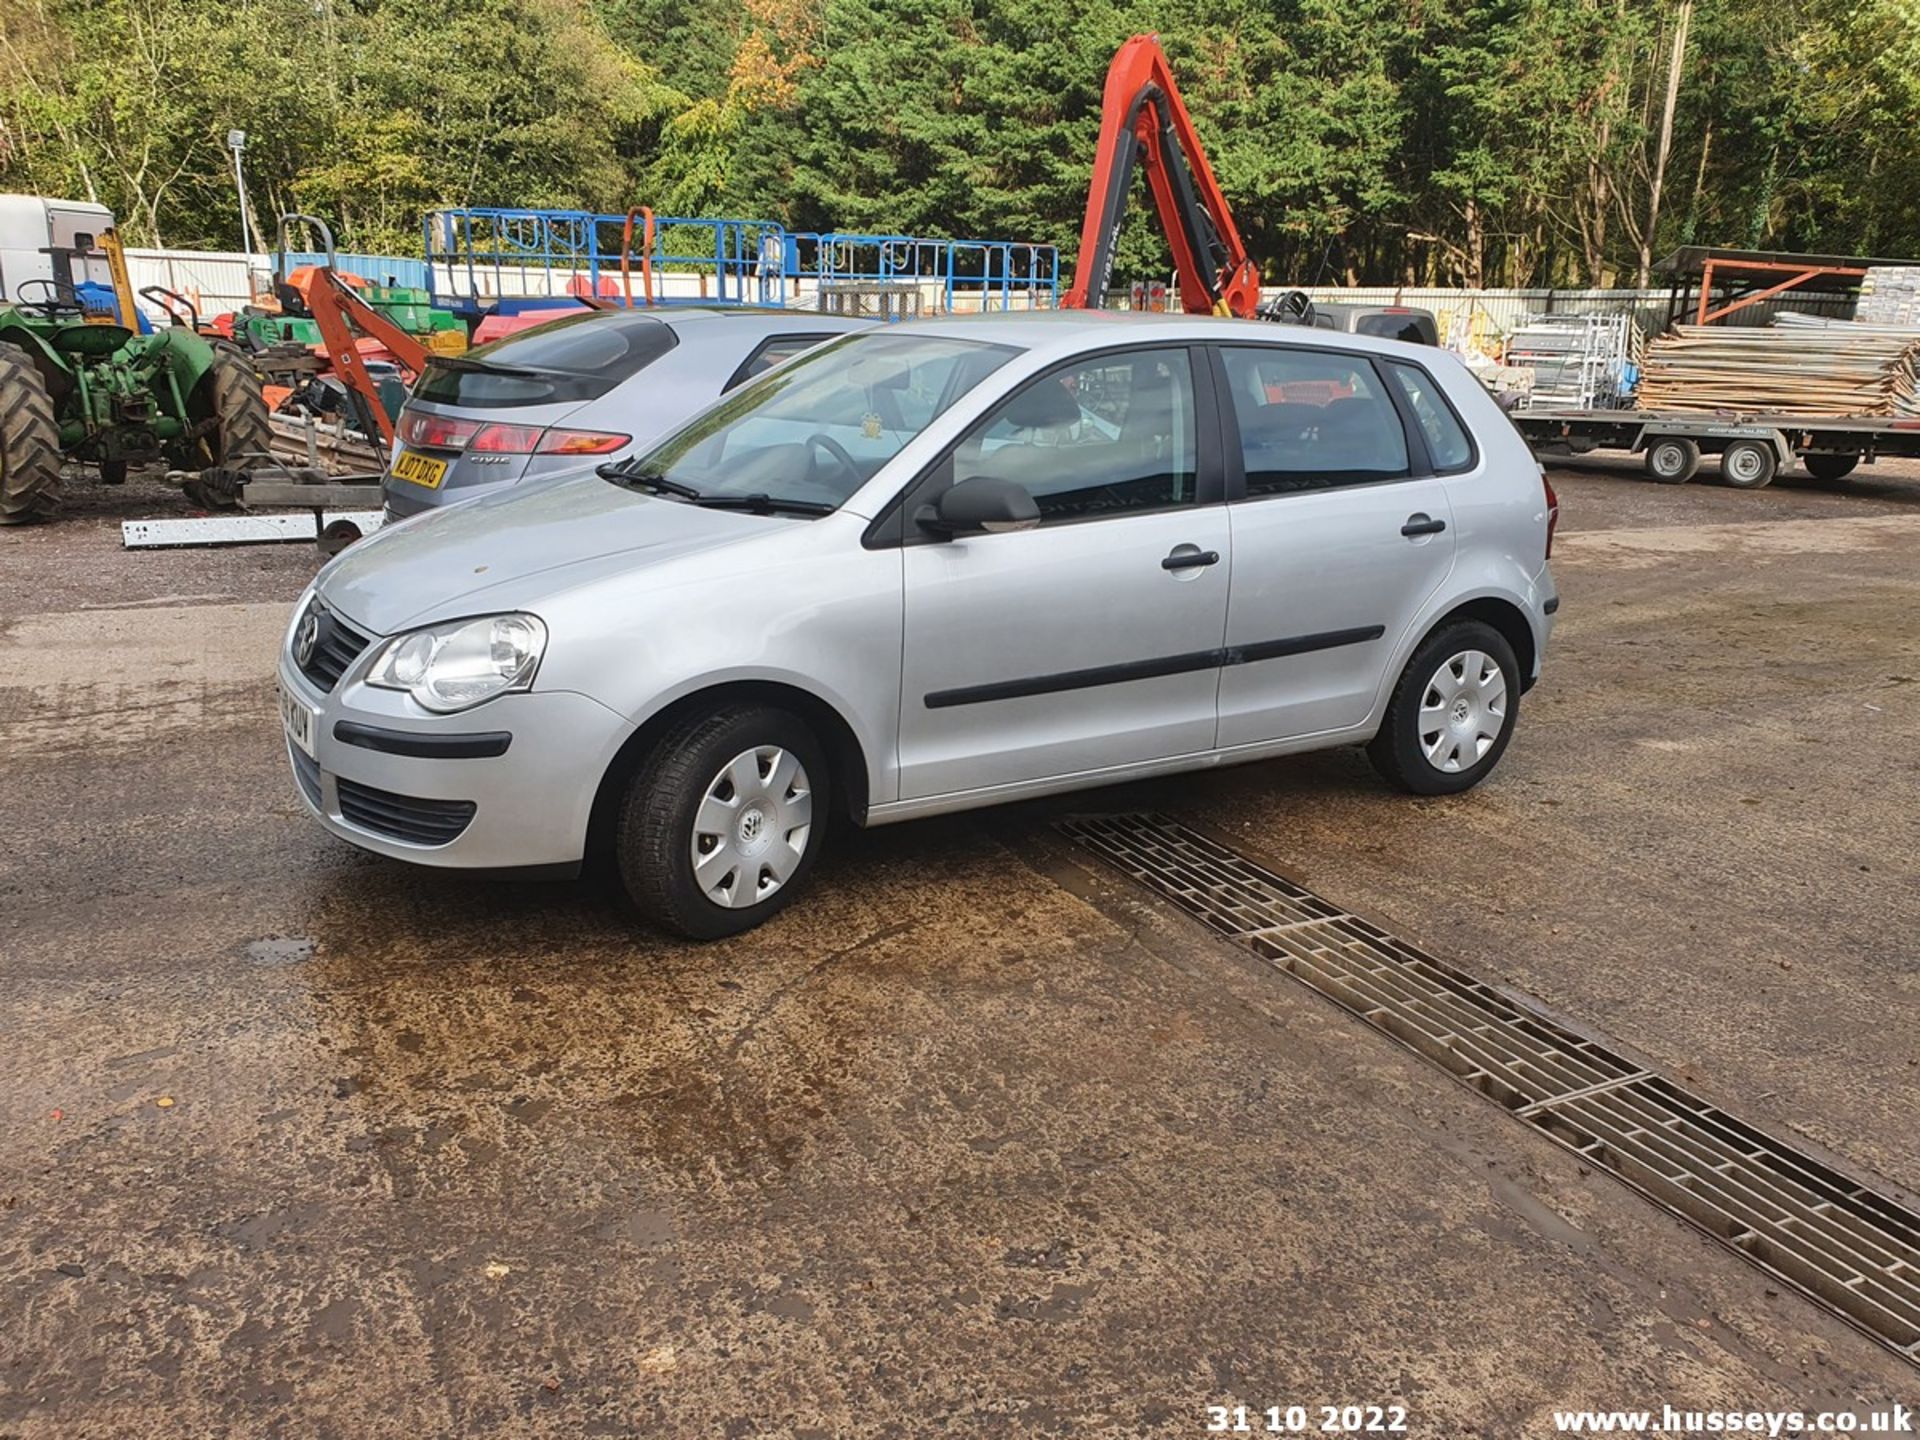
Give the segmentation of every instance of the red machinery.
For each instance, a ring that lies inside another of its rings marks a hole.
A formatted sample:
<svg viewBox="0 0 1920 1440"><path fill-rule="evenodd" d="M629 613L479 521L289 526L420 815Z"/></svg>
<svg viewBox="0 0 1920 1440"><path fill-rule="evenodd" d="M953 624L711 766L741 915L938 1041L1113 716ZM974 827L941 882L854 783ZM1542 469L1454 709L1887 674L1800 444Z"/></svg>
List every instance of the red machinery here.
<svg viewBox="0 0 1920 1440"><path fill-rule="evenodd" d="M1225 198L1215 180L1156 35L1136 35L1121 46L1109 68L1104 90L1102 124L1074 282L1061 303L1063 308L1102 308L1135 167L1143 161L1158 213L1173 252L1182 307L1186 312L1254 318L1260 301L1260 275L1240 239Z"/></svg>

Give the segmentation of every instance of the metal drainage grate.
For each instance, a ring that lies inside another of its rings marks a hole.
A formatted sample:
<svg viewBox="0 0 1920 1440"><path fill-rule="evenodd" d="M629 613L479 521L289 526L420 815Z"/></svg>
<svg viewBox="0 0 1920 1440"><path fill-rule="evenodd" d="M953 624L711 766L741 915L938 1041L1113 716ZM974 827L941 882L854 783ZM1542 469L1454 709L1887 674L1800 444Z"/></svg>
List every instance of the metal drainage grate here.
<svg viewBox="0 0 1920 1440"><path fill-rule="evenodd" d="M1604 1168L1767 1271L1828 1306L1909 1361L1920 1363L1920 1214L1725 1113L1673 1083L1246 859L1224 845L1160 815L1130 815L1064 821L1060 829L1128 875L1480 1091L1595 1166Z"/></svg>

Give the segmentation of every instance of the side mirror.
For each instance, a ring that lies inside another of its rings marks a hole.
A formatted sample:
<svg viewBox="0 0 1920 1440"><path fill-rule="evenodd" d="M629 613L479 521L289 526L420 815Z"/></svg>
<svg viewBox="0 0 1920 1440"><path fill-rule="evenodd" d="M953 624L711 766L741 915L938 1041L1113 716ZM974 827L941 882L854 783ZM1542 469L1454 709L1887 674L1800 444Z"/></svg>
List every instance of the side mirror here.
<svg viewBox="0 0 1920 1440"><path fill-rule="evenodd" d="M1032 529L1040 523L1040 511L1034 499L1024 488L1012 482L989 477L973 477L948 488L934 504L921 506L914 521L923 528L948 537L968 533L1001 533Z"/></svg>

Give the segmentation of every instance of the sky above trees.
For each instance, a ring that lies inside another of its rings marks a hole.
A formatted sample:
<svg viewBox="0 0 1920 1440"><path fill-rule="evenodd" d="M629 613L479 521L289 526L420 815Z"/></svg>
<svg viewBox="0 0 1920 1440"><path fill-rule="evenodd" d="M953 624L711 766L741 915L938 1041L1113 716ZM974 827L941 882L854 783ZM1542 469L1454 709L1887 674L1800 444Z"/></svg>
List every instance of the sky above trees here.
<svg viewBox="0 0 1920 1440"><path fill-rule="evenodd" d="M345 249L417 254L425 209L467 204L748 216L792 227L1047 241L1070 262L1086 197L1105 65L1128 34L1158 29L1240 227L1270 283L1634 284L1643 263L1683 243L1906 256L1920 253L1920 6L1906 0L1222 0L1196 22L1143 3L1050 7L975 0L357 0L0 0L0 189L97 199L113 207L132 243L232 249L239 239L225 133L247 130L249 183L263 217L298 209L330 220ZM1165 273L1142 190L1119 251L1118 280ZM1688 24L1664 165L1660 140L1682 11Z"/></svg>

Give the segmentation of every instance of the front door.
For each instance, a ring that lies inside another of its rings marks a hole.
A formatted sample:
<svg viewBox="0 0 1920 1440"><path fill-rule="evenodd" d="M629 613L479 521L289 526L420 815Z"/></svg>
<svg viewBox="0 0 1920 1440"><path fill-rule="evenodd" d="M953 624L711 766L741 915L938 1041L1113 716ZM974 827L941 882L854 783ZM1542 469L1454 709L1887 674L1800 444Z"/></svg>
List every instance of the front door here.
<svg viewBox="0 0 1920 1440"><path fill-rule="evenodd" d="M1433 474L1425 438L1408 432L1387 386L1394 382L1362 353L1245 345L1221 349L1233 427L1243 456L1244 490L1229 506L1235 561L1219 707L1220 747L1310 736L1358 725L1367 718L1396 646L1452 568L1455 538L1446 484Z"/></svg>
<svg viewBox="0 0 1920 1440"><path fill-rule="evenodd" d="M1156 347L1082 358L1032 380L982 419L910 501L904 571L905 623L899 752L902 801L1018 784L1209 750L1213 746L1216 695L1231 559L1226 512L1216 499L1217 465L1207 427L1197 423L1194 357L1185 347ZM911 513L946 485L979 476L1013 480L1035 497L1043 519L1035 529L941 540L914 531Z"/></svg>

